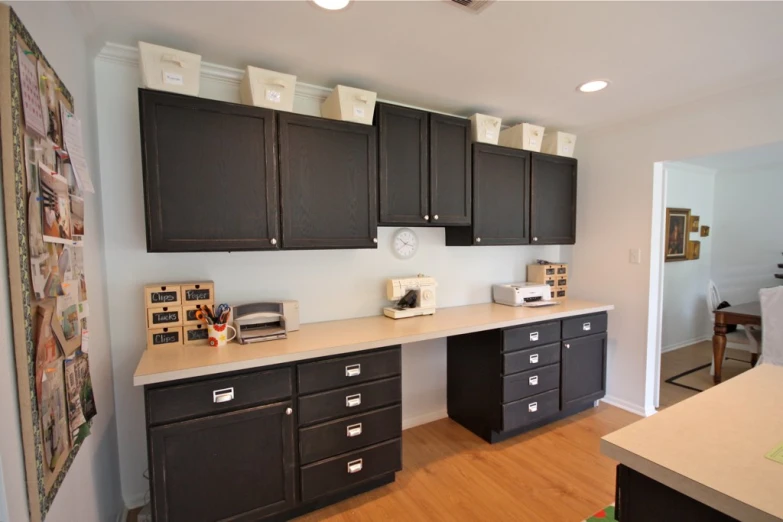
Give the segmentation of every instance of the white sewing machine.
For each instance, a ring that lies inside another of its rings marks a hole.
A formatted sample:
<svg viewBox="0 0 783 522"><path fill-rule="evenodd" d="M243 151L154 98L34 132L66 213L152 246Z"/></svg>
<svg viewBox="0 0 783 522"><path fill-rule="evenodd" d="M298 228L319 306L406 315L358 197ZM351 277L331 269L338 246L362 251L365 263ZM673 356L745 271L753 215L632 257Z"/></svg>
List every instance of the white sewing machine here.
<svg viewBox="0 0 783 522"><path fill-rule="evenodd" d="M434 278L420 275L407 278L393 278L387 280L387 298L396 302L394 306L386 307L382 310L385 316L395 319L434 314L436 310L436 290L437 284Z"/></svg>

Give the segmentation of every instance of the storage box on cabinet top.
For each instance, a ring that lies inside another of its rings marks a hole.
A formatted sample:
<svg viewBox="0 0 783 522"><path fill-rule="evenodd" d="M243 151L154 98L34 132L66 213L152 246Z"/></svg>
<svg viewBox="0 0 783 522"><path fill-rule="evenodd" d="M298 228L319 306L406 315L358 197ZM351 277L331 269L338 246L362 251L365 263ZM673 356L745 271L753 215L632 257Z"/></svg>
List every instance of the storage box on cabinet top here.
<svg viewBox="0 0 783 522"><path fill-rule="evenodd" d="M500 118L476 113L470 117L472 133L472 142L495 144L497 146L500 133L502 119Z"/></svg>
<svg viewBox="0 0 783 522"><path fill-rule="evenodd" d="M293 75L281 73L251 66L247 66L245 75L240 85L241 102L245 104L289 112L293 112L294 95L297 77Z"/></svg>
<svg viewBox="0 0 783 522"><path fill-rule="evenodd" d="M321 113L322 117L339 120L359 123L368 125L372 125L374 109L377 96L375 92L349 87L341 85L337 85L333 91L325 101L321 104Z"/></svg>
<svg viewBox="0 0 783 522"><path fill-rule="evenodd" d="M151 44L139 41L140 64L143 86L147 88L152 89L196 96L199 92L201 56L199 55L179 50Z"/></svg>
<svg viewBox="0 0 783 522"><path fill-rule="evenodd" d="M573 157L577 135L561 132L549 132L545 134L543 142L543 152L560 156L569 157Z"/></svg>
<svg viewBox="0 0 783 522"><path fill-rule="evenodd" d="M544 127L526 123L521 123L500 132L499 145L509 147L531 151L540 152L544 136L545 131Z"/></svg>

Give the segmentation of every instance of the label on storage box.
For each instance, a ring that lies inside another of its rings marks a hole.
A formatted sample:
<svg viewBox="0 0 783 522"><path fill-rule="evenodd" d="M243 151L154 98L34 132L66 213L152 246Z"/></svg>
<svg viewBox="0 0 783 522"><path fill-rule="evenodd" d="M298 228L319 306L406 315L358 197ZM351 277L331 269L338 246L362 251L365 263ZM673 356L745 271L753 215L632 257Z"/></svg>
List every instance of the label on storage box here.
<svg viewBox="0 0 783 522"><path fill-rule="evenodd" d="M353 116L356 118L364 118L365 116L365 108L360 106L354 105L353 110Z"/></svg>
<svg viewBox="0 0 783 522"><path fill-rule="evenodd" d="M156 333L152 335L152 344L155 345L175 343L179 343L179 330L174 330L169 332Z"/></svg>
<svg viewBox="0 0 783 522"><path fill-rule="evenodd" d="M163 83L171 85L184 85L184 79L182 74L175 73L163 71Z"/></svg>
<svg viewBox="0 0 783 522"><path fill-rule="evenodd" d="M275 103L280 103L281 101L281 92L273 89L266 89L265 92L265 96L266 100Z"/></svg>

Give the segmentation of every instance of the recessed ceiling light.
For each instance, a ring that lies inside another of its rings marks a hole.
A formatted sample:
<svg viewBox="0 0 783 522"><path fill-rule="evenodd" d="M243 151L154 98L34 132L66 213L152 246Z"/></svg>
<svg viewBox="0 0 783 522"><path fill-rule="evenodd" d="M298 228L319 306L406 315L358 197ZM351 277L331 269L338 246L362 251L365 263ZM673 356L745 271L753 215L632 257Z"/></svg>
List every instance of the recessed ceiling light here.
<svg viewBox="0 0 783 522"><path fill-rule="evenodd" d="M605 89L609 84L609 82L605 80L594 80L585 83L579 86L578 90L585 93L590 93L599 91Z"/></svg>
<svg viewBox="0 0 783 522"><path fill-rule="evenodd" d="M344 9L349 4L350 0L312 0L316 5L324 9L333 11L338 10Z"/></svg>

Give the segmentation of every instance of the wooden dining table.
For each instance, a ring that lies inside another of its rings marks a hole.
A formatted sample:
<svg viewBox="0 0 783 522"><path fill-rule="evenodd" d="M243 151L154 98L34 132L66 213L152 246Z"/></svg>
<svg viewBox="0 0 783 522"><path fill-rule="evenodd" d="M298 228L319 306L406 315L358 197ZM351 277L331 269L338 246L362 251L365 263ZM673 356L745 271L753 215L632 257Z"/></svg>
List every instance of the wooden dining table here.
<svg viewBox="0 0 783 522"><path fill-rule="evenodd" d="M761 325L761 306L759 301L755 301L732 306L714 311L715 316L714 327L713 345L714 367L714 383L717 384L721 382L721 374L727 340L726 335L728 325ZM754 355L753 362L758 357Z"/></svg>

